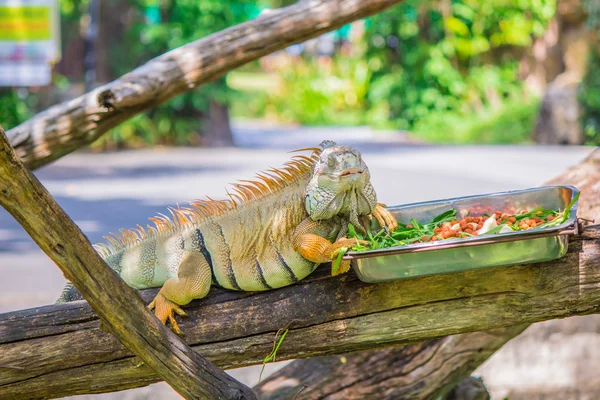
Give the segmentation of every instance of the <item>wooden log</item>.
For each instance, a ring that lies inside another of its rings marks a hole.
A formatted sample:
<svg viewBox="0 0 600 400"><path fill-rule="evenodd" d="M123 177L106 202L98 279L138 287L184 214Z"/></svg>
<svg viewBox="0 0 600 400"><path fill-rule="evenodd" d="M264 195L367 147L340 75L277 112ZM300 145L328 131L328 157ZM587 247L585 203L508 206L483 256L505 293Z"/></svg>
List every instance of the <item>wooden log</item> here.
<svg viewBox="0 0 600 400"><path fill-rule="evenodd" d="M9 144L4 133L0 127L0 204L17 220L40 247L57 265L69 280L74 283L115 337L149 366L153 371L187 399L222 399L255 398L251 390L211 364L191 349L179 338L165 327L147 308L136 292L122 281L100 257L83 234L31 172L25 168ZM4 371L7 366L1 362ZM31 392L25 396L32 397Z"/></svg>
<svg viewBox="0 0 600 400"><path fill-rule="evenodd" d="M449 337L428 342L430 347L422 348L418 345L367 352L358 357L347 357L344 366L340 365L338 356L322 357L308 361L300 360L293 362L259 385L255 389L262 398L275 399L287 394L298 393L306 384L313 389L301 391L298 399L320 398L352 398L371 397L395 399L400 395L405 398L444 398L453 386L465 379L485 360L528 326L524 325L515 329L496 330L492 332L476 332L460 335L460 339ZM579 216L600 219L600 151L596 150L587 158L552 180L547 184L570 184L579 188L582 193L579 203ZM390 378L386 370L375 368L363 368L364 364L401 365L401 368L412 371L412 381L407 383L401 379ZM468 351L468 346L475 342L481 351L477 352ZM427 353L429 348L443 348L445 352ZM427 359L425 363L415 362L414 359ZM327 377L323 377L323 369L327 369ZM368 381L379 383L369 385Z"/></svg>
<svg viewBox="0 0 600 400"><path fill-rule="evenodd" d="M157 106L178 95L193 90L197 86L215 79L235 68L293 44L298 43L338 28L350 22L375 14L403 1L401 0L302 0L288 7L270 11L254 20L227 29L183 46L151 60L138 68L110 83L72 100L54 106L7 132L11 144L25 163L31 169L38 168L93 141L112 128L141 112Z"/></svg>
<svg viewBox="0 0 600 400"><path fill-rule="evenodd" d="M324 267L310 279L289 287L262 293L237 293L214 289L205 300L194 302L186 309L191 317L181 322L188 344L222 369L259 364L272 349L275 331L289 325L290 330L277 355L279 360L336 354L401 345L463 333L526 324L538 321L596 312L600 301L600 226L594 226L571 242L569 252L561 259L544 263L480 270L374 284L363 283L352 274L331 278ZM113 337L100 331L92 312L83 301L8 313L0 315L0 398L55 397L81 393L98 393L142 386L160 380L149 367L137 365L139 361ZM155 291L146 294L148 300Z"/></svg>
<svg viewBox="0 0 600 400"><path fill-rule="evenodd" d="M470 334L457 335L449 337L444 340L431 340L408 346L387 348L383 350L362 352L297 360L278 371L253 388L261 400L314 399L391 399L452 399L467 398L470 386L465 384L463 388L457 388L455 380L466 373L470 374L472 370L487 359L500 347L505 344L507 336L519 334L526 326L520 325L481 333L476 340L471 340ZM450 396L445 394L454 391Z"/></svg>

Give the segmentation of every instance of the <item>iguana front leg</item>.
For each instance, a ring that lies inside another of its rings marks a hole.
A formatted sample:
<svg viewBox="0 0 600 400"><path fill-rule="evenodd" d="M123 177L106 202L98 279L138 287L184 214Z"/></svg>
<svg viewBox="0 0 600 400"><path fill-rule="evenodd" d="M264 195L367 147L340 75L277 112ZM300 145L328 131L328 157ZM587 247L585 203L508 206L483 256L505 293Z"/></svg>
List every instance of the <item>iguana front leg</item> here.
<svg viewBox="0 0 600 400"><path fill-rule="evenodd" d="M386 209L384 204L377 203L375 208L371 214L372 216L376 218L379 224L383 228L387 228L391 232L398 228L398 224L391 212Z"/></svg>
<svg viewBox="0 0 600 400"><path fill-rule="evenodd" d="M177 324L174 314L182 316L186 316L185 312L181 309L180 305L185 305L196 299L204 298L209 292L212 280L211 275L211 269L204 256L198 253L188 252L182 258L179 265L177 278L171 278L166 281L153 301L150 303L149 308L155 310L155 314L163 324L169 322L172 330L177 334L182 333Z"/></svg>
<svg viewBox="0 0 600 400"><path fill-rule="evenodd" d="M294 250L298 252L305 258L310 261L317 263L324 263L332 260L336 258L340 250L344 247L351 247L357 244L357 239L340 238L333 243L327 239L313 232L322 232L322 227L320 223L307 218L296 229L294 234L293 243ZM332 275L336 275L344 273L348 271L350 267L350 261L346 260L342 260L339 267L336 271L332 271ZM366 245L367 241L358 240L358 243Z"/></svg>

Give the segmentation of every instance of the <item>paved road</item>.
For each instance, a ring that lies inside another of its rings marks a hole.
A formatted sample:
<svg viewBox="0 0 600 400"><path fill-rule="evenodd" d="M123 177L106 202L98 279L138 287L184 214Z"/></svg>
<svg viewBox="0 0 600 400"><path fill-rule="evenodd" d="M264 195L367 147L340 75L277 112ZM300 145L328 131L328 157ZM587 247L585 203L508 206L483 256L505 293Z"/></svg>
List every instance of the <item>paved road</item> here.
<svg viewBox="0 0 600 400"><path fill-rule="evenodd" d="M227 183L252 177L254 173L270 166L279 166L290 157L286 151L298 148L314 146L324 139L350 144L361 150L368 165L381 202L391 205L465 195L526 188L538 185L585 157L593 149L581 147L493 146L436 146L411 143L404 135L392 133L375 133L366 128L305 128L256 126L247 124L235 128L235 138L240 147L223 149L161 149L126 151L105 154L75 153L35 173L56 198L58 202L83 230L92 242L100 241L105 233L146 222L148 217L164 210L166 206L205 195L221 198ZM53 302L65 283L59 271L35 245L9 215L0 209L0 312L37 306ZM146 398L147 390L119 394L112 398ZM243 375L249 384L256 382L255 370ZM167 398L168 391L163 387L156 398Z"/></svg>

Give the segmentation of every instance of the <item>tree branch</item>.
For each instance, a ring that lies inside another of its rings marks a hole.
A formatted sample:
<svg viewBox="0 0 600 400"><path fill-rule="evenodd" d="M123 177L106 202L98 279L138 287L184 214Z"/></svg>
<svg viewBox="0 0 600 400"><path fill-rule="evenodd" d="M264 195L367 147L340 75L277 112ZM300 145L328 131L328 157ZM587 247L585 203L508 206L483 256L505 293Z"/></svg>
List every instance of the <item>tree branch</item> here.
<svg viewBox="0 0 600 400"><path fill-rule="evenodd" d="M38 168L92 142L107 131L139 113L154 107L176 96L194 89L199 85L215 79L229 71L253 60L335 29L355 20L375 14L403 1L401 0L312 0L299 2L289 7L271 11L256 19L219 32L176 49L153 59L133 71L110 83L70 101L54 106L7 132L10 142L29 169Z"/></svg>
<svg viewBox="0 0 600 400"><path fill-rule="evenodd" d="M25 168L9 144L4 133L0 127L0 203L23 227L40 247L58 266L69 280L73 282L107 326L119 341L137 355L159 376L186 398L224 399L255 398L252 391L211 364L192 350L149 312L138 295L119 278L100 257L83 234L31 172ZM0 369L14 371L12 363L0 362Z"/></svg>
<svg viewBox="0 0 600 400"><path fill-rule="evenodd" d="M191 317L181 322L188 344L223 369L259 364L272 349L275 331L289 325L290 330L277 355L278 360L336 354L408 344L455 334L517 325L551 319L597 312L600 301L600 226L595 226L572 242L568 254L559 260L537 264L490 269L373 284L362 283L353 273L340 277L328 277L324 268L310 280L281 289L260 293L238 293L215 289L205 300L194 302L186 310ZM85 303L75 302L0 315L0 366L0 396L14 399L36 397L55 397L81 393L113 391L145 385L160 379L148 367L138 366L131 353L110 336L100 331L93 315Z"/></svg>

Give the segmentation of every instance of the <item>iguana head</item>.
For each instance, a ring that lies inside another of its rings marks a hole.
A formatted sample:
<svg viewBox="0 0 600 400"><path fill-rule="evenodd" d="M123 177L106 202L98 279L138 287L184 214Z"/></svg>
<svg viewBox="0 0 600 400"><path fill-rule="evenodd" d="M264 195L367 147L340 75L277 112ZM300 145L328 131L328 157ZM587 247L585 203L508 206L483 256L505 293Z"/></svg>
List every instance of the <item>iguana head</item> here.
<svg viewBox="0 0 600 400"><path fill-rule="evenodd" d="M315 165L313 174L307 186L305 206L310 217L314 220L328 219L337 216L348 216L350 222L358 221L358 216L371 214L376 205L376 194L370 183L370 176L368 168L358 151L348 146L340 146L330 141L325 141L319 146L323 149Z"/></svg>

